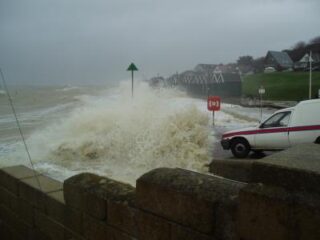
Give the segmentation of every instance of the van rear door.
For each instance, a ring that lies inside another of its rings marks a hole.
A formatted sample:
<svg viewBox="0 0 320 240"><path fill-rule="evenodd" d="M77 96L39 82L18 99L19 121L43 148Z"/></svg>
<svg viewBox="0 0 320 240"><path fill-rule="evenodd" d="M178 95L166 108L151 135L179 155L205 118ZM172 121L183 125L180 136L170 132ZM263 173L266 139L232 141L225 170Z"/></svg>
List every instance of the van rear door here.
<svg viewBox="0 0 320 240"><path fill-rule="evenodd" d="M302 143L313 143L320 135L320 102L312 100L313 101L308 101L304 102L297 106L292 121L292 123L289 129L289 135L290 145L294 145Z"/></svg>
<svg viewBox="0 0 320 240"><path fill-rule="evenodd" d="M288 131L288 127L290 120L291 115L291 111L286 111L282 112L279 112L273 115L262 124L261 124L259 129L255 135L255 144L254 148L259 149L263 149L267 150L268 149L272 150L288 148L290 146L289 139Z"/></svg>
<svg viewBox="0 0 320 240"><path fill-rule="evenodd" d="M311 143L315 142L318 137L320 137L320 124L318 125L310 125L302 126L290 127L289 130L289 135L290 145L292 146L297 144L306 143Z"/></svg>

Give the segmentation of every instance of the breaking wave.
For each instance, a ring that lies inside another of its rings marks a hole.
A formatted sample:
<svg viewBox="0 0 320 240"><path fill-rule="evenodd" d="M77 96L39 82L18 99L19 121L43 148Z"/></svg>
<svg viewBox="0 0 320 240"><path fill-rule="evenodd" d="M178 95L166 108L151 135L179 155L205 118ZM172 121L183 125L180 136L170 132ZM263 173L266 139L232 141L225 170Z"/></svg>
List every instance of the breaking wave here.
<svg viewBox="0 0 320 240"><path fill-rule="evenodd" d="M208 136L208 115L201 111L191 102L186 101L183 93L173 89L151 89L147 84L141 83L135 88L135 97L131 98L131 87L130 83L125 83L112 95L83 99L83 105L73 111L64 119L32 134L28 140L32 156L37 162L36 167L40 170L50 173L61 179L68 177L78 172L88 171L107 176L122 181L134 184L136 178L147 171L159 167L177 167L204 172L209 159L208 148L209 143Z"/></svg>

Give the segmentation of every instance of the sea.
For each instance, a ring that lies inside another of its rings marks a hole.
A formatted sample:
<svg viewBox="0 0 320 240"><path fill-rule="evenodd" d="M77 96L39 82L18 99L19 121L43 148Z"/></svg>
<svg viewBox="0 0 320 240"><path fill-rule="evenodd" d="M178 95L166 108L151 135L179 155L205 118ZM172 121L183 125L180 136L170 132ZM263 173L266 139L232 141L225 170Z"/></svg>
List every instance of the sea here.
<svg viewBox="0 0 320 240"><path fill-rule="evenodd" d="M222 103L222 110L215 113L215 125L211 124L213 120L212 112L207 111L207 102L203 99L190 98L184 91L174 88L160 87L152 88L146 82L140 81L135 83L134 94L132 98L130 81L124 81L114 86L9 86L9 91L17 117L18 123L15 118L6 92L0 88L0 167L19 165L32 166L38 171L55 179L62 181L69 177L82 172L90 172L134 185L137 179L143 174L153 169L162 167L181 168L208 174L208 166L216 151L222 148L219 143L222 132L243 127L253 126L258 123L259 109L246 108L236 105ZM22 136L27 144L23 145ZM27 151L30 153L31 161L28 156ZM271 115L270 110L266 115Z"/></svg>

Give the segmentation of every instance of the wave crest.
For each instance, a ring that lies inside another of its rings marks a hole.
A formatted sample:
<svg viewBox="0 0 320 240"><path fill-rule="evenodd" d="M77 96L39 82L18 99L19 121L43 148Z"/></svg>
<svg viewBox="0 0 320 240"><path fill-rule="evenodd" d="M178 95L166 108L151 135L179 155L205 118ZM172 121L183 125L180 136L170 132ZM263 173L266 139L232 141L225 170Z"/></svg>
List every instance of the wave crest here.
<svg viewBox="0 0 320 240"><path fill-rule="evenodd" d="M72 112L69 117L54 125L49 126L31 137L30 141L38 150L34 153L39 159L46 159L46 168L48 161L74 171L89 171L108 176L123 181L134 183L135 179L145 172L158 167L178 167L200 171L204 169L204 165L208 162L208 116L199 110L195 105L188 103L182 98L183 94L175 90L153 90L145 84L140 84L135 91L135 96L132 100L129 93L129 84L121 87L117 96L101 97L89 100L81 107Z"/></svg>

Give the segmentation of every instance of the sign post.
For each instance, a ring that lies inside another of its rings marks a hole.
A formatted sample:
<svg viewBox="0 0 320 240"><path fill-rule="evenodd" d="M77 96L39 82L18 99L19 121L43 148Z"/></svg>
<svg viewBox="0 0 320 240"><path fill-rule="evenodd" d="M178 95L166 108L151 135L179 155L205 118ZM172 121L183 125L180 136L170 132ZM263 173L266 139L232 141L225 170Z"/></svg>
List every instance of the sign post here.
<svg viewBox="0 0 320 240"><path fill-rule="evenodd" d="M260 96L260 121L262 121L262 95L265 94L265 88L261 85L258 91Z"/></svg>
<svg viewBox="0 0 320 240"><path fill-rule="evenodd" d="M132 99L133 97L134 82L134 71L138 71L138 69L135 65L134 63L131 63L128 68L127 71L131 71L132 83Z"/></svg>
<svg viewBox="0 0 320 240"><path fill-rule="evenodd" d="M212 111L213 123L214 126L215 124L214 119L215 111L219 111L221 106L221 100L219 96L209 96L207 100L207 109L210 111Z"/></svg>

